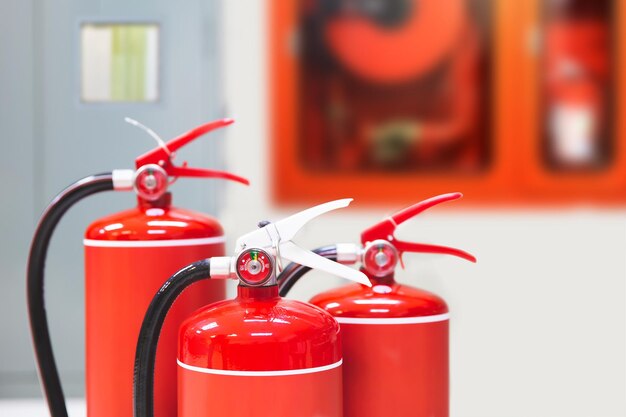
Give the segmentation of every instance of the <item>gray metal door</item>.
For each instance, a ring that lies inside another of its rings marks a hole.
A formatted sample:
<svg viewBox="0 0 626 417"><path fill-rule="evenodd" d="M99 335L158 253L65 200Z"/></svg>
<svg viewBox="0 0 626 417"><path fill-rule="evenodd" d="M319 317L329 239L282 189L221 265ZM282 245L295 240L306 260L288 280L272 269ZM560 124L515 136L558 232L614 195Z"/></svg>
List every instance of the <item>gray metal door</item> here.
<svg viewBox="0 0 626 417"><path fill-rule="evenodd" d="M217 39L219 14L213 1L193 0L182 3L162 0L121 1L67 0L37 2L10 0L0 5L0 15L15 17L0 29L2 107L0 113L4 159L2 174L8 189L7 199L0 207L2 226L0 261L2 290L0 294L0 331L3 339L0 348L0 397L19 395L40 395L27 328L25 301L25 263L30 239L39 214L55 194L74 181L84 176L117 168L134 168L134 158L155 145L147 135L123 121L127 115L149 126L166 139L206 121L222 116L219 86ZM82 234L92 220L136 204L132 193L108 193L85 200L67 214L52 242L47 269L46 295L54 346L66 391L70 395L82 395L84 366L83 271ZM158 28L158 100L145 102L86 102L81 99L81 27L87 23L134 23L155 24ZM185 180L173 186L174 204L210 213L215 209L215 181ZM180 152L176 161L188 160L191 166L220 167L217 156L219 136L214 134Z"/></svg>

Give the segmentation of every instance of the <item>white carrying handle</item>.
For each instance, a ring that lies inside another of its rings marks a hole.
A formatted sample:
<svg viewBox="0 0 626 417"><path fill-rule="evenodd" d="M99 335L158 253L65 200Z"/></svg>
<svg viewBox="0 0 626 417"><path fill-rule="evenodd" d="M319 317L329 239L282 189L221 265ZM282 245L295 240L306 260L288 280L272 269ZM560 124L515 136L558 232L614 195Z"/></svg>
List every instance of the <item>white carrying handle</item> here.
<svg viewBox="0 0 626 417"><path fill-rule="evenodd" d="M372 285L370 281L365 274L355 269L331 260L299 247L292 242L286 242L280 246L280 252L283 258L293 262L343 278L354 281L367 286L371 287Z"/></svg>
<svg viewBox="0 0 626 417"><path fill-rule="evenodd" d="M297 213L275 223L281 238L281 240L288 241L292 240L302 227L310 221L319 216L328 212L342 208L348 207L353 200L352 198L347 198L329 202L315 206Z"/></svg>
<svg viewBox="0 0 626 417"><path fill-rule="evenodd" d="M347 207L354 199L348 198L333 201L318 205L302 211L277 222L269 224L262 228L258 229L239 238L236 243L236 253L248 248L257 248L270 249L278 257L315 269L366 285L372 286L366 275L361 272L318 255L308 250L299 247L291 241L304 225L315 218L327 212Z"/></svg>
<svg viewBox="0 0 626 417"><path fill-rule="evenodd" d="M281 243L291 241L296 234L306 223L319 216L330 211L346 207L354 200L349 198L325 203L302 211L277 222L273 223L242 236L236 241L236 253L246 248L252 247L265 248L270 247L279 239Z"/></svg>

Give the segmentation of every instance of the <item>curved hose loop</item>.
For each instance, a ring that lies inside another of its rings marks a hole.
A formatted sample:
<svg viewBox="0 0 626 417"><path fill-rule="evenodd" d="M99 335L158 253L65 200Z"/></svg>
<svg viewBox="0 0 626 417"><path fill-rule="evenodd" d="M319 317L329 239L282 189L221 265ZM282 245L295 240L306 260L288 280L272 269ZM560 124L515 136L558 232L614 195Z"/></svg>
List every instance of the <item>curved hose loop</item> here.
<svg viewBox="0 0 626 417"><path fill-rule="evenodd" d="M133 382L133 399L134 417L154 417L154 375L157 347L164 321L171 307L180 294L188 287L194 283L204 279L210 279L210 259L206 259L191 264L175 273L163 284L150 303L142 324L138 339L135 360Z"/></svg>
<svg viewBox="0 0 626 417"><path fill-rule="evenodd" d="M281 297L285 297L300 278L312 269L311 268L295 263L290 263L281 273L277 278L279 289L279 293ZM318 248L312 251L316 254L329 259L333 261L337 261L337 251L336 246L332 245Z"/></svg>
<svg viewBox="0 0 626 417"><path fill-rule="evenodd" d="M45 210L35 231L30 250L27 269L27 298L30 327L40 378L47 401L51 417L68 417L65 399L53 353L44 298L44 283L46 259L51 238L57 225L64 215L73 205L90 195L114 189L112 173L103 173L84 178L71 185L58 194Z"/></svg>

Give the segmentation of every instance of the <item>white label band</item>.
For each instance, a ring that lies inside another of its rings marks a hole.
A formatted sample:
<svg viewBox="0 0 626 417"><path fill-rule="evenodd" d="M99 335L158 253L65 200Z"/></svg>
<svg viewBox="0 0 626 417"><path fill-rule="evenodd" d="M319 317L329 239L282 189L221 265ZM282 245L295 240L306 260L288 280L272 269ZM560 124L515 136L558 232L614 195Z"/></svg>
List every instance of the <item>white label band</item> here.
<svg viewBox="0 0 626 417"><path fill-rule="evenodd" d="M127 241L100 240L88 239L84 239L83 242L85 246L94 247L114 247L119 248L142 247L166 247L189 246L207 245L224 243L226 239L224 236L218 236L216 237L189 239L159 240Z"/></svg>
<svg viewBox="0 0 626 417"><path fill-rule="evenodd" d="M335 317L338 323L343 324L359 324L382 325L412 324L418 324L438 322L449 320L450 316L449 313L428 316L410 317L388 318L362 318L340 317Z"/></svg>
<svg viewBox="0 0 626 417"><path fill-rule="evenodd" d="M335 363L329 365L318 367L291 370L273 371L245 371L223 370L198 367L186 364L177 359L178 366L191 371L209 374L232 376L281 376L298 375L322 372L336 368L342 365L344 359L342 359Z"/></svg>

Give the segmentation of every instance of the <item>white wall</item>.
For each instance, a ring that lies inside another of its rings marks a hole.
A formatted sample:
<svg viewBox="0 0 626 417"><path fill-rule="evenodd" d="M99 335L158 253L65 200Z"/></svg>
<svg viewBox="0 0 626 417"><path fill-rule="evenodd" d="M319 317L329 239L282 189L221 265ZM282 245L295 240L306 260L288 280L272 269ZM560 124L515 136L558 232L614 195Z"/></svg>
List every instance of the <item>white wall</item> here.
<svg viewBox="0 0 626 417"><path fill-rule="evenodd" d="M452 312L452 415L458 417L616 417L626 415L626 260L626 211L602 212L582 209L546 212L448 211L444 214L431 213L402 227L400 235L408 239L447 244L469 250L479 258L477 266L447 258L406 256L407 270L400 274L400 280L437 292L449 302ZM231 238L250 230L262 219L276 219L298 208L278 209L269 199L270 179L268 175L267 104L266 1L229 0L223 2L223 51L227 112L239 122L229 129L224 147L227 169L252 179L252 188L229 186L225 193L221 216ZM360 230L388 213L361 208L357 200L345 213L326 216L301 233L299 243L307 248L339 241L357 241ZM311 276L294 291L295 298L304 299L337 283L332 277Z"/></svg>

